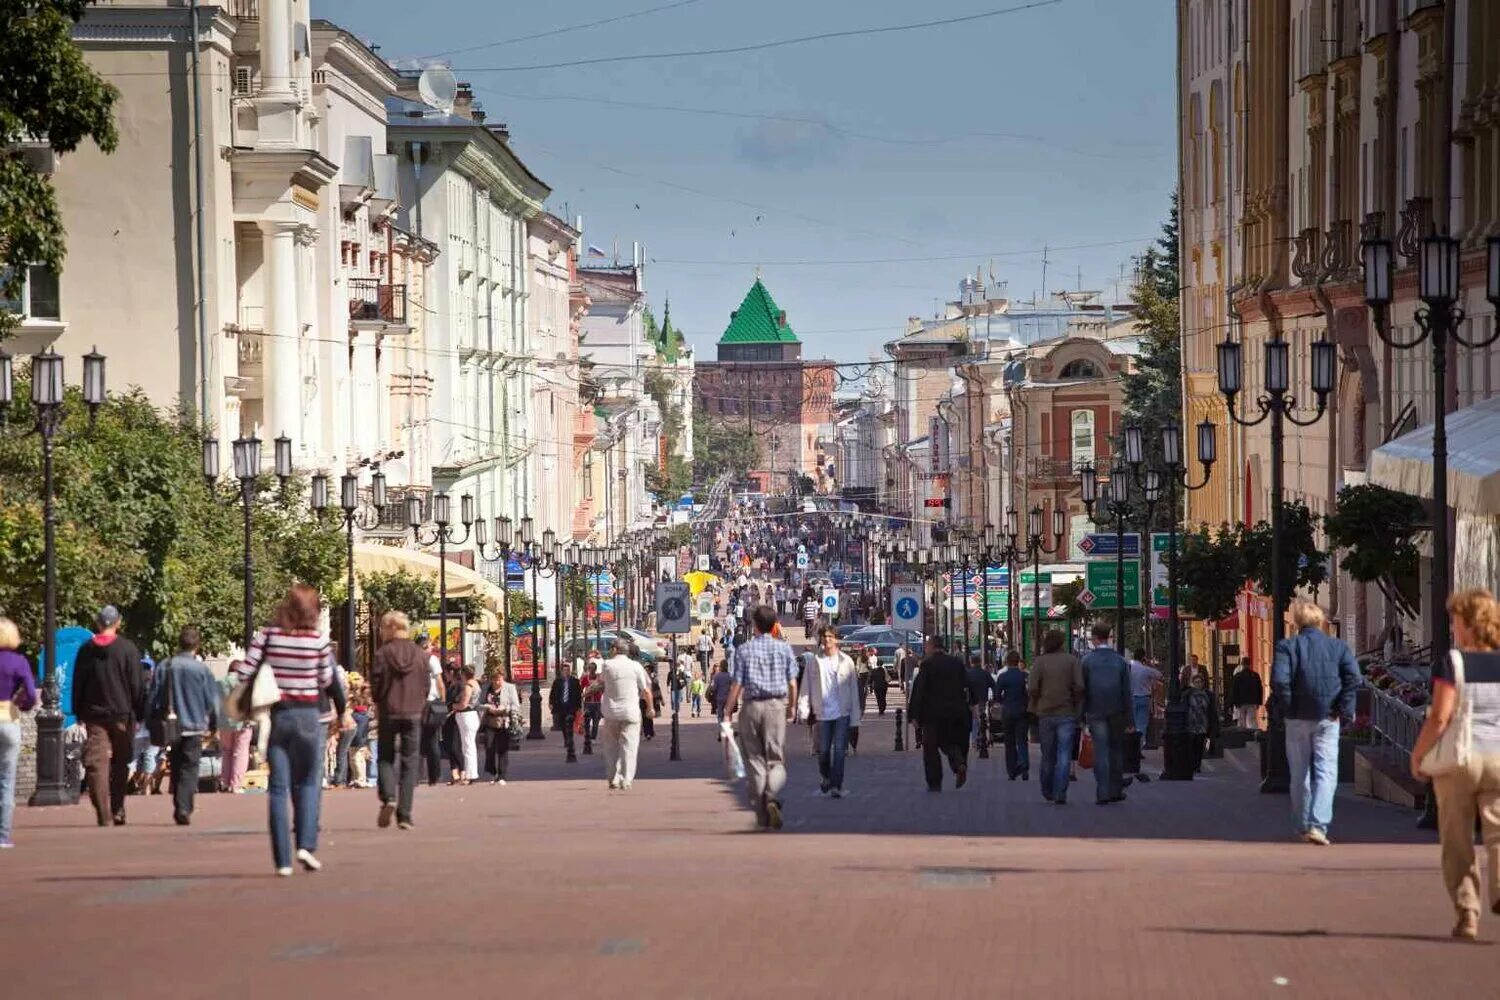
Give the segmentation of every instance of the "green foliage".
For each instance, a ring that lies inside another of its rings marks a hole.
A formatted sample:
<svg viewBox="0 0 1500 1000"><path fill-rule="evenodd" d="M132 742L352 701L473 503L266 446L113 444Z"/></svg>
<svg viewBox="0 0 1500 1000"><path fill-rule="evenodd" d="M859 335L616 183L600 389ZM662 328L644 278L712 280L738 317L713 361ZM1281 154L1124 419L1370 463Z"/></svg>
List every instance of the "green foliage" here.
<svg viewBox="0 0 1500 1000"><path fill-rule="evenodd" d="M1169 216L1156 246L1148 248L1143 257L1132 294L1142 331L1142 346L1135 371L1126 375L1122 384L1126 422L1141 425L1148 449L1156 450L1159 446L1161 428L1171 422L1182 420L1181 357L1179 334L1179 274L1177 256L1178 202L1174 193Z"/></svg>
<svg viewBox="0 0 1500 1000"><path fill-rule="evenodd" d="M199 429L190 414L163 415L140 392L113 396L101 408L91 433L80 396L73 390L64 404L64 431L54 450L59 625L87 624L100 606L109 602L122 608L127 633L151 650L167 651L181 627L190 623L202 629L206 652L219 653L240 640L242 628L243 515L238 487L208 491L201 480ZM38 437L21 435L36 419L29 405L29 381L20 378L0 442L0 607L19 623L28 646L40 646L43 609L42 455ZM292 581L301 580L318 587L330 604L343 598L344 562L343 533L335 523L319 524L307 513L300 482L281 490L270 477L259 484L252 505L252 555L254 563L256 621L267 621Z"/></svg>
<svg viewBox="0 0 1500 1000"><path fill-rule="evenodd" d="M359 575L359 586L364 599L370 606L372 617L378 620L379 616L390 610L403 611L414 622L424 621L437 611L437 587L433 580L413 574L403 569L391 573L375 572Z"/></svg>
<svg viewBox="0 0 1500 1000"><path fill-rule="evenodd" d="M507 592L507 624L512 627L535 616L539 605L532 600L529 591L511 590Z"/></svg>
<svg viewBox="0 0 1500 1000"><path fill-rule="evenodd" d="M1405 578L1418 570L1419 554L1413 538L1426 527L1426 513L1420 499L1376 485L1345 486L1339 491L1334 511L1325 518L1324 526L1330 545L1343 553L1341 564L1353 579L1362 582L1393 581Z"/></svg>
<svg viewBox="0 0 1500 1000"><path fill-rule="evenodd" d="M758 455L755 437L742 421L729 421L711 416L700 407L694 414L694 441L695 471L700 482L710 482L725 472L741 480L755 464Z"/></svg>
<svg viewBox="0 0 1500 1000"><path fill-rule="evenodd" d="M692 485L693 475L693 465L678 455L669 455L666 471L654 467L646 469L645 480L647 489L653 493L663 502L670 502L685 494Z"/></svg>
<svg viewBox="0 0 1500 1000"><path fill-rule="evenodd" d="M58 155L74 151L86 138L108 154L118 143L113 111L118 92L91 70L71 37L72 27L82 16L90 0L7 0L0 4L0 118L0 292L9 298L18 295L27 264L46 264L60 274L64 256L64 229L50 178L34 171L18 144L44 142ZM14 314L0 311L0 338L17 322Z"/></svg>
<svg viewBox="0 0 1500 1000"><path fill-rule="evenodd" d="M1283 598L1289 600L1296 588L1301 587L1317 590L1327 579L1327 554L1318 548L1316 542L1317 518L1303 502L1293 501L1282 505L1283 530L1278 544L1283 566L1292 570L1283 583ZM1271 581L1273 543L1277 541L1274 537L1269 522L1261 521L1252 528L1242 530L1241 544L1249 577L1256 582L1261 592L1273 596Z"/></svg>
<svg viewBox="0 0 1500 1000"><path fill-rule="evenodd" d="M694 546L694 533L690 524L677 524L667 529L664 538L656 546L656 552L663 554L675 552L686 546Z"/></svg>
<svg viewBox="0 0 1500 1000"><path fill-rule="evenodd" d="M1243 541L1243 529L1239 526L1224 525L1212 533L1205 527L1181 537L1177 564L1180 606L1188 615L1207 621L1219 621L1235 608L1238 594L1249 576Z"/></svg>

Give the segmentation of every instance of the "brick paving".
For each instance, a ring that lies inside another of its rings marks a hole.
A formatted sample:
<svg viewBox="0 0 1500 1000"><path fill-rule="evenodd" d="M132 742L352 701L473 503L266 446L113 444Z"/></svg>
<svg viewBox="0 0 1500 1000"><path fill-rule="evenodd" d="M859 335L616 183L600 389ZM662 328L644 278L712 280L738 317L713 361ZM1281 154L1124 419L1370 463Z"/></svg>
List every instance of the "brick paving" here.
<svg viewBox="0 0 1500 1000"><path fill-rule="evenodd" d="M682 762L669 762L666 716L641 754L640 778L629 793L606 792L599 755L565 765L557 733L514 754L509 785L419 789L415 831L376 830L373 791L330 791L324 795L323 874L272 878L262 795L201 796L194 827L175 827L166 796L131 799L129 827L98 830L87 807L17 811L17 849L0 855L10 953L7 995L66 995L106 986L119 997L269 989L300 997L331 990L382 995L452 987L627 997L650 992L672 997L867 997L1023 995L1395 997L1493 982L1500 965L1500 921L1486 924L1480 945L1454 944L1433 841L1404 810L1341 793L1329 850L1291 842L1284 798L1257 795L1252 751L1233 752L1194 783L1134 785L1125 804L1096 808L1087 773L1065 809L1043 803L1035 783L1005 782L1001 756L971 761L971 781L962 791L924 792L918 751L895 752L893 715L868 718L846 779L853 797L836 801L812 796L817 779L805 726L791 735L786 831L759 835L726 782L712 720L684 720Z"/></svg>

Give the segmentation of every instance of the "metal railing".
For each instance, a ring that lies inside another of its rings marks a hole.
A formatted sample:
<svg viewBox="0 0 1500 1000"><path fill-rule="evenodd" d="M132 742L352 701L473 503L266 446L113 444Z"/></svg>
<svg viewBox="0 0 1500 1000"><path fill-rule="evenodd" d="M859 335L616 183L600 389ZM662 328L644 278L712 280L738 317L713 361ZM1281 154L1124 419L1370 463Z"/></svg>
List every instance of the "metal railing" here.
<svg viewBox="0 0 1500 1000"><path fill-rule="evenodd" d="M229 13L236 18L259 18L259 0L229 0Z"/></svg>
<svg viewBox="0 0 1500 1000"><path fill-rule="evenodd" d="M1371 686L1367 688L1370 698L1370 719L1372 728L1382 742L1407 753L1414 747L1425 718L1425 710L1414 708L1386 691Z"/></svg>
<svg viewBox="0 0 1500 1000"><path fill-rule="evenodd" d="M349 285L350 319L356 321L380 321L396 324L406 324L406 286L402 284L385 284L378 279L350 278Z"/></svg>

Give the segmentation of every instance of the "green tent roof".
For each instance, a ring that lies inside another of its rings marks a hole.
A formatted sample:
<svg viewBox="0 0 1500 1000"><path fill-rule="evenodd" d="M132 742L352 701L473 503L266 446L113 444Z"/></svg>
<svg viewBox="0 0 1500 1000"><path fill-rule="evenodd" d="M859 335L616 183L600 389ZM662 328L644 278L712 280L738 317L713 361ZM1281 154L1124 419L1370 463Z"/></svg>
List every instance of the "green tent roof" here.
<svg viewBox="0 0 1500 1000"><path fill-rule="evenodd" d="M800 342L761 280L757 278L732 318L720 340L719 344L768 343L796 343Z"/></svg>

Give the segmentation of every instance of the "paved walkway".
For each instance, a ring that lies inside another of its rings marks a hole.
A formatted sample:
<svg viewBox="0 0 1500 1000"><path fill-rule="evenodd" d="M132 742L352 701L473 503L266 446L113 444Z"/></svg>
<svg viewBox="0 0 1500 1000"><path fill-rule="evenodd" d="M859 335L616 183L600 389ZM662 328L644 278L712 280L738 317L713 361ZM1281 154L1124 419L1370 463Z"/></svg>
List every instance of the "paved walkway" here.
<svg viewBox="0 0 1500 1000"><path fill-rule="evenodd" d="M167 798L131 799L129 827L96 829L86 807L17 811L17 849L0 855L9 962L7 996L73 995L106 987L116 996L199 996L264 989L290 996L488 989L498 996L556 994L598 997L930 996L1409 997L1419 991L1471 995L1500 970L1500 922L1487 922L1480 945L1454 944L1434 846L1405 810L1341 795L1330 849L1290 841L1285 800L1255 794L1253 757L1236 753L1194 783L1136 785L1123 805L1095 808L1087 775L1067 809L1043 804L1034 783L1005 782L1001 757L974 762L968 788L925 793L917 752L894 753L891 716L865 722L861 752L849 762L850 799L811 798L817 779L804 727L793 736L786 831L759 835L724 781L712 720L689 720L683 727L684 761L668 761L669 725L642 749L641 776L630 793L607 793L598 756L565 765L557 734L514 755L510 785L419 789L415 831L377 830L373 791L327 792L322 874L272 878L262 795L203 796L192 828L172 826Z"/></svg>

